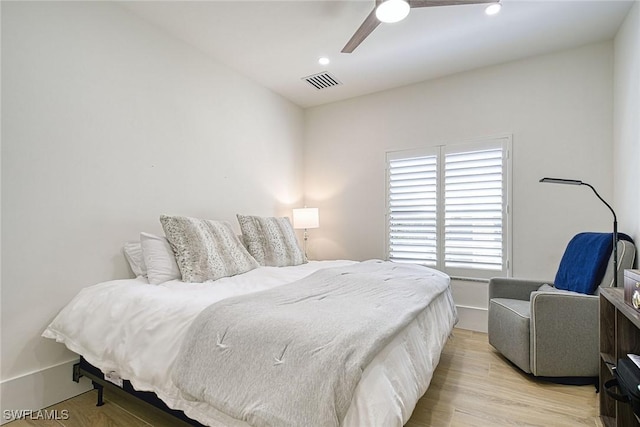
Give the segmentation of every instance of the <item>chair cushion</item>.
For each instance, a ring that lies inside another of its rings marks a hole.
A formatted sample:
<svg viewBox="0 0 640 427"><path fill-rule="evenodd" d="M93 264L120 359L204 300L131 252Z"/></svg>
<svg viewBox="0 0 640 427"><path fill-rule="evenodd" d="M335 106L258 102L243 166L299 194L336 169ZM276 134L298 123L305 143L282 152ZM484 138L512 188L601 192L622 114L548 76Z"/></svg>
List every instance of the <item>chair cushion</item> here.
<svg viewBox="0 0 640 427"><path fill-rule="evenodd" d="M556 289L567 290L587 294L593 294L595 290L602 280L612 251L613 237L611 233L598 233L586 232L575 235L568 244L560 263L554 282Z"/></svg>
<svg viewBox="0 0 640 427"><path fill-rule="evenodd" d="M525 300L521 300L501 298L494 298L490 300L488 332L489 343L507 358L525 372L530 373L530 302Z"/></svg>

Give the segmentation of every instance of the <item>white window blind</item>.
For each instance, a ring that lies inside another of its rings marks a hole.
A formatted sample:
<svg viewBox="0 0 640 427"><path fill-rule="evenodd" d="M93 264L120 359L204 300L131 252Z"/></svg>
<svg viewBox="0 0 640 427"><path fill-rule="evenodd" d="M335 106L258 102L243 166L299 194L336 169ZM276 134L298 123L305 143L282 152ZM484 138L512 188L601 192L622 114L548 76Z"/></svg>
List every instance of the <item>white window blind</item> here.
<svg viewBox="0 0 640 427"><path fill-rule="evenodd" d="M387 153L388 201L388 259L397 262L417 263L440 269L455 277L486 278L496 275L509 275L510 224L508 211L509 187L509 158L510 138L504 137L467 144L440 146L416 150Z"/></svg>
<svg viewBox="0 0 640 427"><path fill-rule="evenodd" d="M436 267L437 259L437 196L437 155L424 156L389 161L389 233L390 249L389 258L398 262L414 262Z"/></svg>
<svg viewBox="0 0 640 427"><path fill-rule="evenodd" d="M445 154L445 195L444 199L445 213L444 221L445 247L445 267L493 270L498 271L502 270L503 259L502 252L503 242L502 211L503 213L502 148L478 151L451 153Z"/></svg>

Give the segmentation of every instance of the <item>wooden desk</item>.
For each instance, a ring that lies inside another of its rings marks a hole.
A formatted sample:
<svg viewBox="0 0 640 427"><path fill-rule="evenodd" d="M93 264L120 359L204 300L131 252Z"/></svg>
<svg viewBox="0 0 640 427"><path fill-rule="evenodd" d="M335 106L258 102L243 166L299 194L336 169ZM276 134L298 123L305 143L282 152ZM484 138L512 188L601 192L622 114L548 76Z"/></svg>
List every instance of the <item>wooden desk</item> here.
<svg viewBox="0 0 640 427"><path fill-rule="evenodd" d="M613 378L612 367L616 364L618 359L623 357L628 353L640 354L640 314L624 302L624 288L600 288L600 367L599 371L600 391L599 395L600 401L600 416L605 427L621 426L628 427L640 426L638 420L633 413L631 406L617 401L607 395L603 386L606 381Z"/></svg>

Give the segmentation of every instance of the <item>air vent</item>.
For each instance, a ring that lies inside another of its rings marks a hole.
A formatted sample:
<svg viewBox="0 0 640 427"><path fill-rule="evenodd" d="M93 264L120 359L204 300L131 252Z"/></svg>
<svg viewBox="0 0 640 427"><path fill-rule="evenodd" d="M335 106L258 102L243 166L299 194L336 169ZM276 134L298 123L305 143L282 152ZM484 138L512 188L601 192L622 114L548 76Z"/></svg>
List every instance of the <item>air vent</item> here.
<svg viewBox="0 0 640 427"><path fill-rule="evenodd" d="M333 76L327 72L323 72L321 73L305 77L302 79L304 80L316 89L320 90L339 85L343 84Z"/></svg>

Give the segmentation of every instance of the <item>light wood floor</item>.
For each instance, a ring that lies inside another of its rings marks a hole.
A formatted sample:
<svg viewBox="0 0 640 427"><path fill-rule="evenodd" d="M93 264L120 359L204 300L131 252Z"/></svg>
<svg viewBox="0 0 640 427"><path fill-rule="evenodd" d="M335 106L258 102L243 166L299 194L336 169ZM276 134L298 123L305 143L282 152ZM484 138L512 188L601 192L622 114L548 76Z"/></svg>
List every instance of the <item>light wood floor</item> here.
<svg viewBox="0 0 640 427"><path fill-rule="evenodd" d="M489 426L602 426L597 416L597 395L593 386L566 386L532 380L507 362L488 343L486 334L457 329L445 348L429 389L417 405L406 427ZM53 406L49 410L68 410L69 419L60 421L20 420L5 425L9 427L42 426L51 427L102 427L129 426L182 427L186 425L141 402L134 402L116 392L105 391L105 406L95 407L96 392L92 391Z"/></svg>

